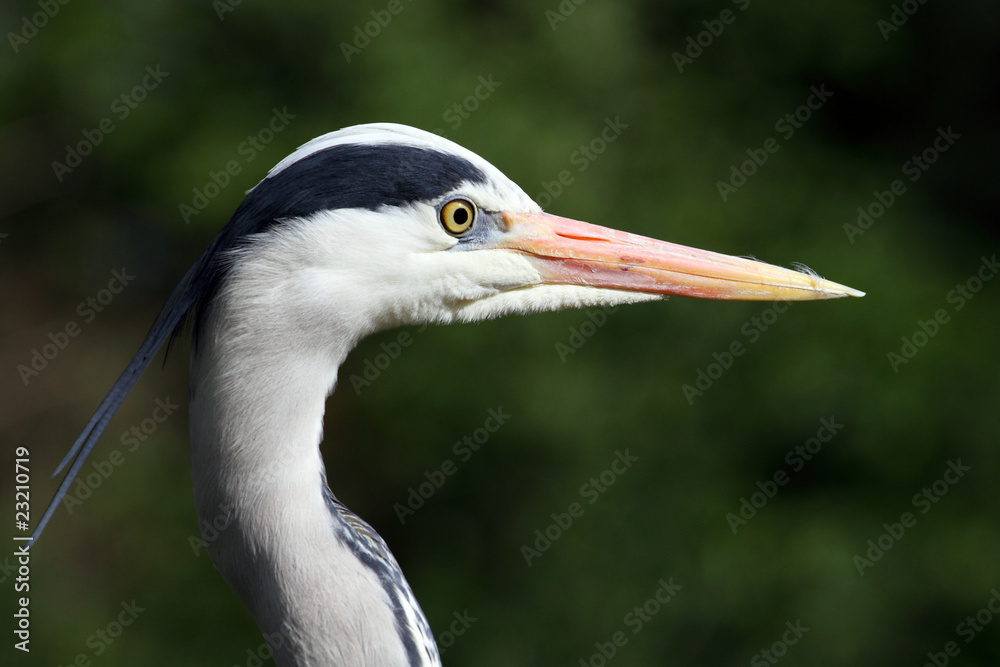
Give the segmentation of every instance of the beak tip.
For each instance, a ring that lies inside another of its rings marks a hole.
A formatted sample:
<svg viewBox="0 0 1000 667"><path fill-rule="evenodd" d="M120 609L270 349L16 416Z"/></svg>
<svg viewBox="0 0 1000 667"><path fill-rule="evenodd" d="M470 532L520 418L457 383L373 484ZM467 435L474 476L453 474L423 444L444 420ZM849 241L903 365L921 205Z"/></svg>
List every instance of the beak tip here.
<svg viewBox="0 0 1000 667"><path fill-rule="evenodd" d="M833 283L832 287L836 289L830 290L835 297L842 297L846 296L855 297L862 297L866 296L866 293L862 291L843 285Z"/></svg>

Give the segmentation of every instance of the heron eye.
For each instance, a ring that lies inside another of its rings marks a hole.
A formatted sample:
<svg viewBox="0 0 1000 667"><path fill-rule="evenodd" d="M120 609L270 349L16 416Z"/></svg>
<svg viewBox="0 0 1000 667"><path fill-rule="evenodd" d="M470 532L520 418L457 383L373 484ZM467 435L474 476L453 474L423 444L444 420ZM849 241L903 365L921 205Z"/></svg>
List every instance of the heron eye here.
<svg viewBox="0 0 1000 667"><path fill-rule="evenodd" d="M448 202L440 209L439 218L441 223L446 231L450 234L456 236L463 234L470 228L476 219L477 211L476 206L471 202L465 199L458 198Z"/></svg>

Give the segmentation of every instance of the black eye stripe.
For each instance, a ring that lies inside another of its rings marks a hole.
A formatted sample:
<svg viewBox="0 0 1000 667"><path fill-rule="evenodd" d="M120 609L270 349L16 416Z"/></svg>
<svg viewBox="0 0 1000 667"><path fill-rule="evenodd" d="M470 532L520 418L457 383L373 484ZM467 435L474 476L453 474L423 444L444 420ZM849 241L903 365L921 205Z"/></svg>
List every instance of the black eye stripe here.
<svg viewBox="0 0 1000 667"><path fill-rule="evenodd" d="M305 156L276 173L268 176L252 189L200 260L189 291L194 320L194 341L198 339L210 303L229 273L232 263L222 259L226 253L288 220L307 217L322 211L349 208L362 208L374 211L384 206L397 206L438 200L464 183L481 184L488 182L487 174L467 159L438 149L388 143L335 145Z"/></svg>

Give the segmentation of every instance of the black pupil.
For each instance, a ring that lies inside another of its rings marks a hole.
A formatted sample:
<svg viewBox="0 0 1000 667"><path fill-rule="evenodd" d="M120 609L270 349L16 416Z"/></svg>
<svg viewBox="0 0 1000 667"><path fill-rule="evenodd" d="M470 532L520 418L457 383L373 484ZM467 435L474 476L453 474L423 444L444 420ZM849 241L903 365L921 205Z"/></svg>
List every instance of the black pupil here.
<svg viewBox="0 0 1000 667"><path fill-rule="evenodd" d="M453 216L454 222L458 225L463 225L467 222L469 218L469 214L466 208L458 207L455 211Z"/></svg>

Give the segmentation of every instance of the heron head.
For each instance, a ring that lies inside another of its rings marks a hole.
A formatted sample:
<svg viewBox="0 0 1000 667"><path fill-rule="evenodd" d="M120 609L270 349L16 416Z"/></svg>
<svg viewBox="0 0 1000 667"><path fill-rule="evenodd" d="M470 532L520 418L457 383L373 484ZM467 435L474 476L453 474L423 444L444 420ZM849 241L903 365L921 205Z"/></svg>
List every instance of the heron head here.
<svg viewBox="0 0 1000 667"><path fill-rule="evenodd" d="M291 318L301 326L352 334L355 340L376 330L413 323L478 320L507 314L642 301L677 295L716 299L765 300L807 300L863 294L810 273L673 244L545 213L526 193L486 160L442 137L398 124L369 124L344 129L312 140L280 163L250 193L220 237L226 258L213 282L221 289L239 289L240 303L256 303L268 309L273 320Z"/></svg>

